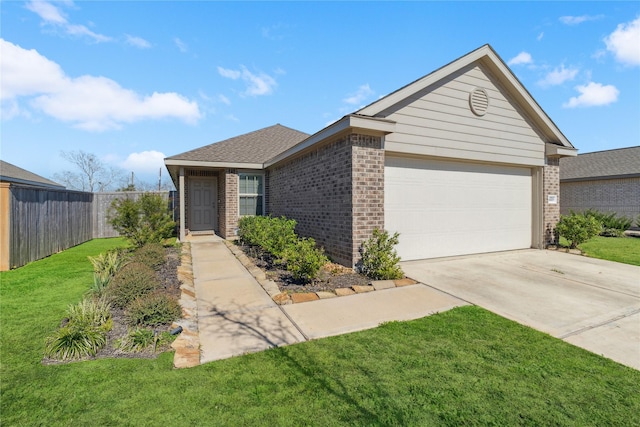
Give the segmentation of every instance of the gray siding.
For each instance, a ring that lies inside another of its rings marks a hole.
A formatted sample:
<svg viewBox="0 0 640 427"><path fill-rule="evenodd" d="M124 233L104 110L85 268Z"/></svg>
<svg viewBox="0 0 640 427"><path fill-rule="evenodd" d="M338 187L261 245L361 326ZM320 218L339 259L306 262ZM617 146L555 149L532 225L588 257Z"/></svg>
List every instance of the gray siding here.
<svg viewBox="0 0 640 427"><path fill-rule="evenodd" d="M441 82L415 94L404 102L385 111L382 115L397 122L396 131L386 137L385 145L386 151L463 159L496 162L534 166L544 166L544 141L508 98L504 94L493 78L478 65L464 69ZM469 93L476 87L485 88L490 99L489 109L484 116L476 116L469 107Z"/></svg>

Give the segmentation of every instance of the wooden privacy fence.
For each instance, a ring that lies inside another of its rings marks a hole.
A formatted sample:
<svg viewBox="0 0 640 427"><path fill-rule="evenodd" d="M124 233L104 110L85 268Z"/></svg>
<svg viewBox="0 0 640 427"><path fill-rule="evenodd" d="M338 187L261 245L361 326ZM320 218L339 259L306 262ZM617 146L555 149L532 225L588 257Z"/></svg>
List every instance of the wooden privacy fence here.
<svg viewBox="0 0 640 427"><path fill-rule="evenodd" d="M88 193L66 190L44 189L5 183L0 183L0 271L18 267L95 238L110 237L117 237L118 233L109 225L107 215L113 200L124 197L136 200L145 192ZM168 192L158 192L162 195L168 199Z"/></svg>

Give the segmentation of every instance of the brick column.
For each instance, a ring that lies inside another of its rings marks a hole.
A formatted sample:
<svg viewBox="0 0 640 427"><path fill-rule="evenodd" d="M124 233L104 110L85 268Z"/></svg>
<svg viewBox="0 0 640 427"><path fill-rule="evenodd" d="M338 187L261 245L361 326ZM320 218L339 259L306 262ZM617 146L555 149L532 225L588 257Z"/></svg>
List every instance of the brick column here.
<svg viewBox="0 0 640 427"><path fill-rule="evenodd" d="M359 251L363 242L369 238L375 228L384 229L384 151L382 147L382 138L363 135L351 134L350 141L352 149L352 265L356 264L362 258Z"/></svg>
<svg viewBox="0 0 640 427"><path fill-rule="evenodd" d="M238 175L236 169L226 169L221 175L219 180L222 184L221 187L220 198L222 203L220 221L220 233L223 238L228 239L232 239L236 237L235 230L237 228L238 220Z"/></svg>
<svg viewBox="0 0 640 427"><path fill-rule="evenodd" d="M556 225L560 218L560 204L559 165L559 158L547 158L547 162L543 170L543 216L544 244L545 246L558 243L555 229ZM549 203L549 196L556 196L556 204Z"/></svg>

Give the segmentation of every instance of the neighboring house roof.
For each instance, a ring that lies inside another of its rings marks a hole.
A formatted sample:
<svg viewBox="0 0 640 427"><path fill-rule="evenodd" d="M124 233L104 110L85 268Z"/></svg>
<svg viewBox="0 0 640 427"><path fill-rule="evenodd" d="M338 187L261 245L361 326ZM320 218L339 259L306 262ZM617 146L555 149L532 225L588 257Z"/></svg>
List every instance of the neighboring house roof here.
<svg viewBox="0 0 640 427"><path fill-rule="evenodd" d="M564 181L623 178L640 176L640 146L632 147L580 154L576 157L570 158L562 158L560 161L560 180Z"/></svg>
<svg viewBox="0 0 640 427"><path fill-rule="evenodd" d="M32 186L56 189L65 189L64 186L31 172L4 161L0 160L0 182L7 182Z"/></svg>
<svg viewBox="0 0 640 427"><path fill-rule="evenodd" d="M184 161L237 164L259 164L261 168L265 162L309 137L308 134L277 124L272 126L208 145L200 148L169 157L164 162L168 164L178 163L187 165Z"/></svg>

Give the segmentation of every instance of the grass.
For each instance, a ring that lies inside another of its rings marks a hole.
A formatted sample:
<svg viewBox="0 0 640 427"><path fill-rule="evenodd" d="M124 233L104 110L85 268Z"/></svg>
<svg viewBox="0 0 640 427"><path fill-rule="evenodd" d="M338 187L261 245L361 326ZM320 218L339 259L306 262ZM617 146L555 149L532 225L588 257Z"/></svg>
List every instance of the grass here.
<svg viewBox="0 0 640 427"><path fill-rule="evenodd" d="M40 364L46 336L55 330L68 304L78 302L92 281L91 264L85 259L123 242L121 240L95 240L0 276L1 425L293 425L530 425L640 425L640 398L637 392L639 372L475 307L465 307L410 322L392 322L372 330L314 341L220 361L185 370L172 370L172 353L165 353L155 360L115 359L46 366Z"/></svg>
<svg viewBox="0 0 640 427"><path fill-rule="evenodd" d="M640 266L640 238L628 237L622 237L618 238L598 236L578 246L586 256L613 261Z"/></svg>
<svg viewBox="0 0 640 427"><path fill-rule="evenodd" d="M582 251L584 255L595 258L640 266L640 238L630 237L607 237L597 236L579 245L578 248ZM564 247L569 247L569 242L561 236L560 241L560 245Z"/></svg>

